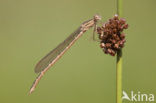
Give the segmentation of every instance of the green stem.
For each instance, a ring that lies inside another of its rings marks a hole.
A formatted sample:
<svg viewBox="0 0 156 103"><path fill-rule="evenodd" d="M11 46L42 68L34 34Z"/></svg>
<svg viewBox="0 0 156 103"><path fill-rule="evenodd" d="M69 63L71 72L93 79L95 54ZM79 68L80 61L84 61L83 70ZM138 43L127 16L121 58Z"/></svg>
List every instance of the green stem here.
<svg viewBox="0 0 156 103"><path fill-rule="evenodd" d="M117 54L116 70L116 80L117 84L115 85L117 86L116 89L117 87L116 92L116 100L117 98L116 103L122 103L122 49L118 51ZM123 11L122 6L123 0L117 0L117 13L121 18L122 14L122 9Z"/></svg>
<svg viewBox="0 0 156 103"><path fill-rule="evenodd" d="M117 54L117 58L116 71L116 78L117 86L116 84L117 87L116 94L117 98L116 96L117 100L117 103L122 103L122 49L118 51Z"/></svg>
<svg viewBox="0 0 156 103"><path fill-rule="evenodd" d="M123 0L117 0L117 14L121 17L122 16L123 6L122 7L123 3Z"/></svg>

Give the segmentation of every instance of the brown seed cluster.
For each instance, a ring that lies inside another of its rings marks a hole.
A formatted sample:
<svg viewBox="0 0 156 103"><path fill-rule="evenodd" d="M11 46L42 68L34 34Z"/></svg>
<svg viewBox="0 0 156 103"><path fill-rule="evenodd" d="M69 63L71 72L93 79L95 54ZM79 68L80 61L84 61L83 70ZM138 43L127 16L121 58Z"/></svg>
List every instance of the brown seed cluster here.
<svg viewBox="0 0 156 103"><path fill-rule="evenodd" d="M114 55L118 52L117 51L124 47L124 43L126 42L125 37L125 33L124 35L123 30L128 28L128 24L126 24L126 20L122 18L120 20L118 16L119 15L115 15L112 19L108 19L110 20L101 26L103 27L99 27L97 28L97 32L99 35L99 39L101 40L100 45L100 46L106 54L111 54L109 55L116 56Z"/></svg>

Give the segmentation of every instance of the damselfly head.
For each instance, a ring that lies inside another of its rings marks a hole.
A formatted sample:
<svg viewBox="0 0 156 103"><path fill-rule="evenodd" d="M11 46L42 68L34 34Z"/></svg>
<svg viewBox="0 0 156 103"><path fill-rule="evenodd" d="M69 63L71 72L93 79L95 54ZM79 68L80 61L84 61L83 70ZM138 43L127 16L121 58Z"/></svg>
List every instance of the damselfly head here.
<svg viewBox="0 0 156 103"><path fill-rule="evenodd" d="M95 16L94 14L94 20L96 21L101 20L101 16L100 16L96 14Z"/></svg>

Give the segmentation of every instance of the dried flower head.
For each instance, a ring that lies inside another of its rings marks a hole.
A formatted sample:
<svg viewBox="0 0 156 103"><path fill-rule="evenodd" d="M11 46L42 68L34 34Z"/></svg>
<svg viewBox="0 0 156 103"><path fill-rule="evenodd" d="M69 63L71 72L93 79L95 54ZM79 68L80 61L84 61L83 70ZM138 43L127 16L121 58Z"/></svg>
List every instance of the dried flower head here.
<svg viewBox="0 0 156 103"><path fill-rule="evenodd" d="M114 55L118 52L117 51L124 47L124 43L126 42L125 37L125 33L124 35L123 30L128 28L128 24L126 24L126 20L122 18L120 20L118 16L119 15L115 15L112 19L108 19L110 20L104 24L100 27L97 27L97 32L99 35L99 39L101 40L100 45L100 46L106 54L111 54L109 55L116 56Z"/></svg>

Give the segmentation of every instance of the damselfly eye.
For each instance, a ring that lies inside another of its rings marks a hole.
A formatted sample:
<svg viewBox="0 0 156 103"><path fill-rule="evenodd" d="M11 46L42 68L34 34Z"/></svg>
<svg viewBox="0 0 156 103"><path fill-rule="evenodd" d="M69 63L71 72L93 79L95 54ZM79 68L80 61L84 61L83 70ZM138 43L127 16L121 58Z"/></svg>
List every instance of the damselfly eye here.
<svg viewBox="0 0 156 103"><path fill-rule="evenodd" d="M97 20L95 21L100 20L101 20L101 16L97 15L94 15L94 20Z"/></svg>

